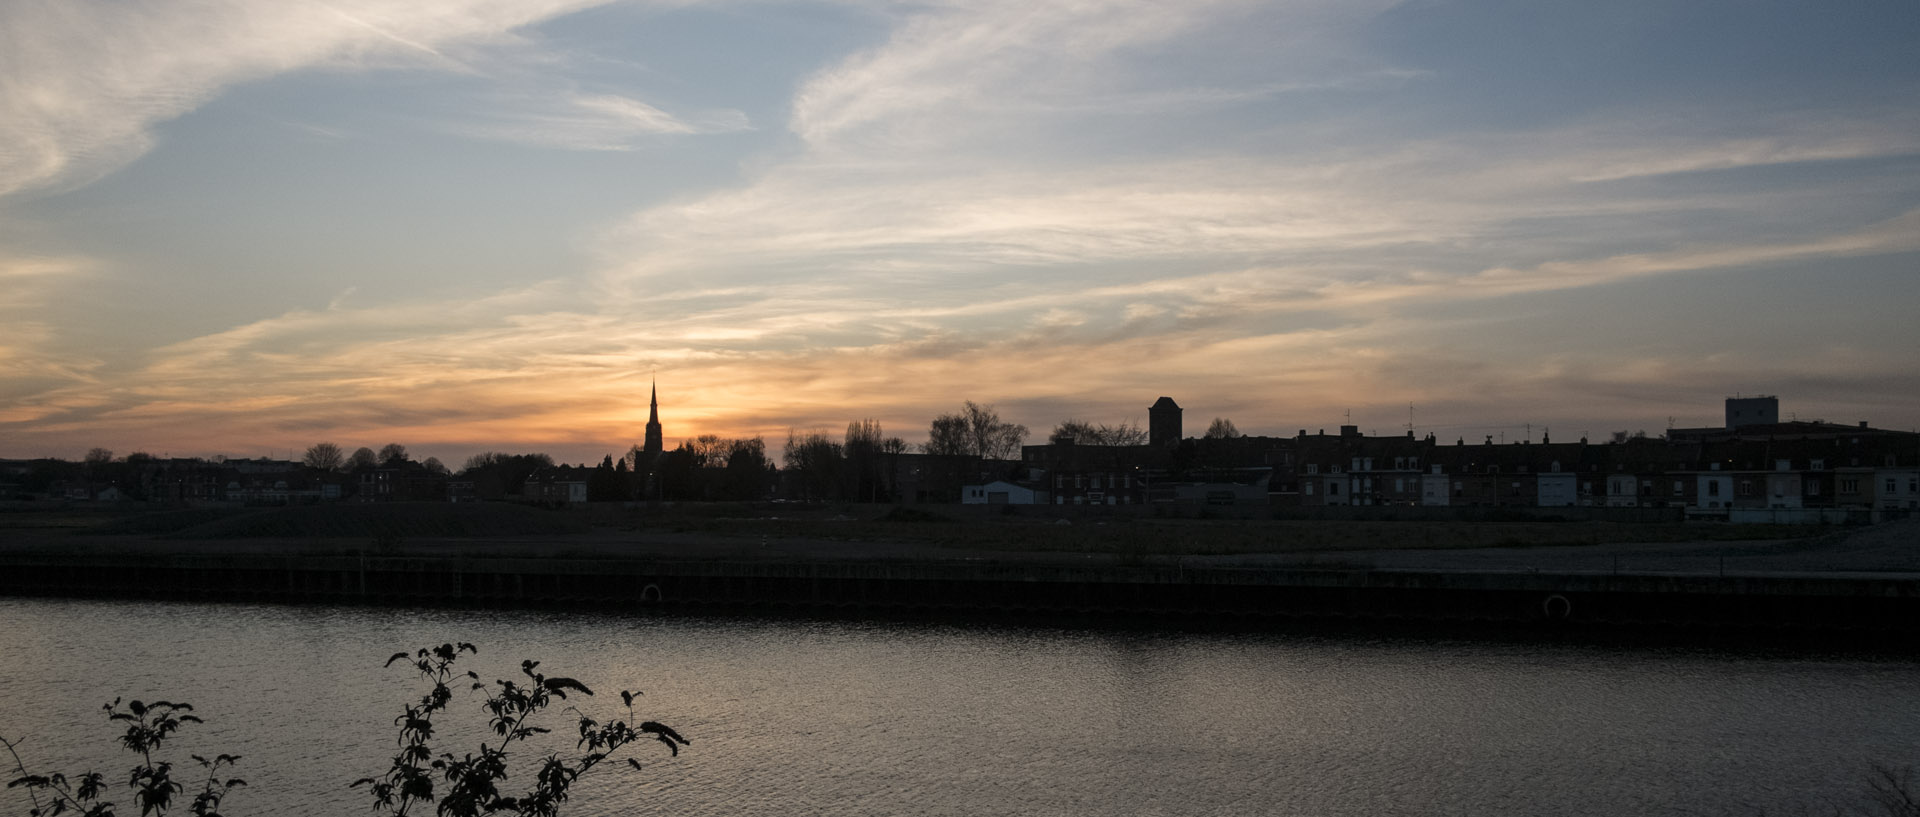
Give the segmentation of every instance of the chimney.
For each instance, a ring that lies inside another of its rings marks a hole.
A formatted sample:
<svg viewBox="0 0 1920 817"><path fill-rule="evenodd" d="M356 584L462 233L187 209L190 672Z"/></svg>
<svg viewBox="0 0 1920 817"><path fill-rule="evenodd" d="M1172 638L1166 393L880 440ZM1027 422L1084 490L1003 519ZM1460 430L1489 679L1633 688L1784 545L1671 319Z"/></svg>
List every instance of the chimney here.
<svg viewBox="0 0 1920 817"><path fill-rule="evenodd" d="M1864 429L1868 428L1868 422L1864 420L1859 421L1859 428Z"/></svg>

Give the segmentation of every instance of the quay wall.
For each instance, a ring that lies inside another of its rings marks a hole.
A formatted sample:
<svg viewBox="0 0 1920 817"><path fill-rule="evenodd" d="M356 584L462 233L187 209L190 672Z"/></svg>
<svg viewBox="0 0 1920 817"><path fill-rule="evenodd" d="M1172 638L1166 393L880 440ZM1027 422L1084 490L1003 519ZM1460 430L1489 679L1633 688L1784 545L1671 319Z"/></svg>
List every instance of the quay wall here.
<svg viewBox="0 0 1920 817"><path fill-rule="evenodd" d="M1673 626L1920 633L1920 578L1802 574L1702 575L1191 567L1172 564L957 563L893 561L749 562L613 559L270 555L104 555L0 554L0 594L424 605L509 606L697 607L1145 614L1581 624L1603 626Z"/></svg>

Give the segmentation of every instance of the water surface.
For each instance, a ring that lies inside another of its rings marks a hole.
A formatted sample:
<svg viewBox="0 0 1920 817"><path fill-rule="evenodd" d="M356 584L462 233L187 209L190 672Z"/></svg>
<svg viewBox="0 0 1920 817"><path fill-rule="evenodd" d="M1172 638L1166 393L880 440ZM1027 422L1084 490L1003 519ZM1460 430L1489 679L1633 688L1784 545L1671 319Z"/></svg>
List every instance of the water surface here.
<svg viewBox="0 0 1920 817"><path fill-rule="evenodd" d="M348 781L382 772L395 746L392 718L420 689L404 669L380 664L398 649L464 639L482 648L468 663L488 680L513 676L524 657L601 691L585 708L602 718L618 714L618 689L644 690L637 715L674 725L694 742L675 759L654 743L638 749L644 772L606 766L588 778L568 813L711 815L1026 815L1735 814L1761 807L1777 813L1857 799L1871 764L1920 762L1920 663L1905 659L1629 647L1054 627L693 618L571 612L469 611L0 599L0 734L19 739L39 769L93 767L118 777L129 766L98 706L116 697L190 701L209 724L183 733L174 755L239 753L248 787L229 798L230 814L354 814L369 804ZM456 703L457 720L479 726L478 701ZM17 790L1 794L0 811L19 813ZM547 725L571 731L563 714Z"/></svg>

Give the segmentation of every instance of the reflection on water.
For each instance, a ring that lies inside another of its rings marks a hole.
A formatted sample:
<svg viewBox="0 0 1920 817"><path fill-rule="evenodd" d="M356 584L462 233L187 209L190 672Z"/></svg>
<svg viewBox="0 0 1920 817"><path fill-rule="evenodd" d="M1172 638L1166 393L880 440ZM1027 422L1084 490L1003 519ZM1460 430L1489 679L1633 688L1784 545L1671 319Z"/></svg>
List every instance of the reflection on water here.
<svg viewBox="0 0 1920 817"><path fill-rule="evenodd" d="M979 626L694 619L582 613L484 612L0 599L0 735L27 738L26 753L41 768L123 770L99 705L117 696L189 700L209 724L185 734L176 754L234 752L250 785L228 799L234 814L354 814L368 803L345 783L384 770L395 747L392 718L416 691L407 669L380 667L392 651L445 641L473 641L483 650L474 665L486 679L511 677L523 657L603 691L588 711L615 715L618 688L645 690L638 714L673 725L694 742L676 759L654 744L639 748L644 772L606 766L587 779L569 813L714 815L1081 814L1257 815L1742 813L1855 797L1872 762L1920 763L1920 664L1911 661L1728 654L1681 650ZM0 812L17 813L18 789L1 796Z"/></svg>

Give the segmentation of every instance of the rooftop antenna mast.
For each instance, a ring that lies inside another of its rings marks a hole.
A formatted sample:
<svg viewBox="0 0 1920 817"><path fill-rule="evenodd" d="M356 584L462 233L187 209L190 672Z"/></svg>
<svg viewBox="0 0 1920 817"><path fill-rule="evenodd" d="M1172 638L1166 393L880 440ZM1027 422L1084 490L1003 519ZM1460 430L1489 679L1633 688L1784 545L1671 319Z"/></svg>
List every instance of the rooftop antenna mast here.
<svg viewBox="0 0 1920 817"><path fill-rule="evenodd" d="M1414 405L1410 401L1409 406L1409 421L1407 425L1407 429L1410 437L1412 435L1415 429L1414 418Z"/></svg>

